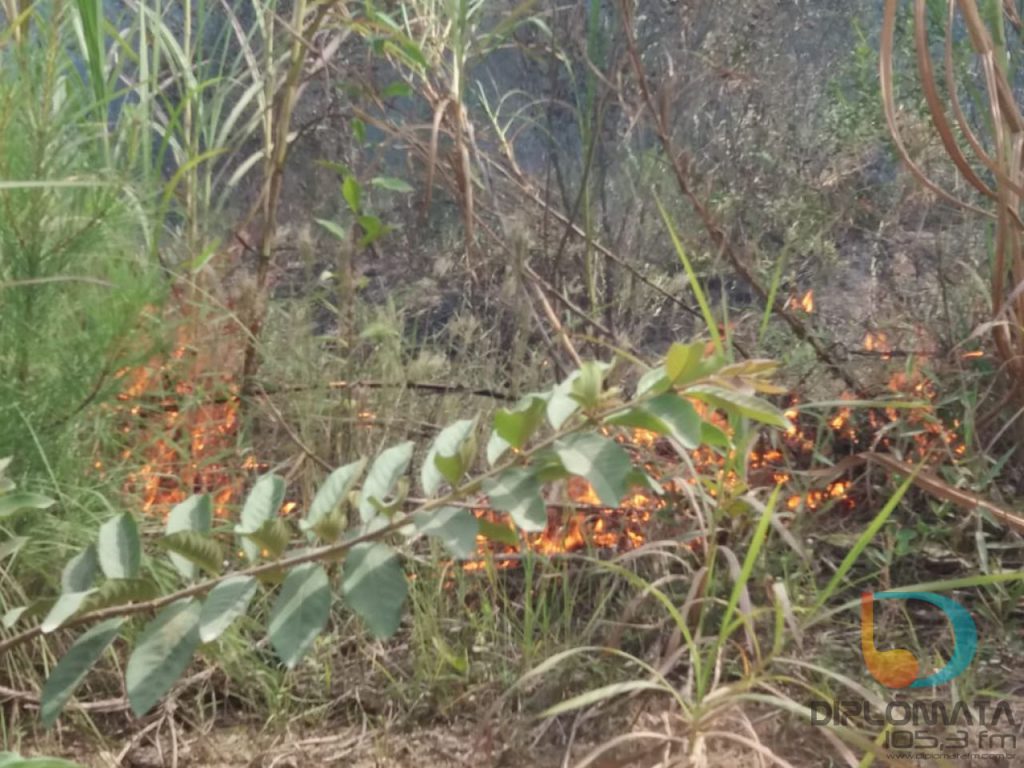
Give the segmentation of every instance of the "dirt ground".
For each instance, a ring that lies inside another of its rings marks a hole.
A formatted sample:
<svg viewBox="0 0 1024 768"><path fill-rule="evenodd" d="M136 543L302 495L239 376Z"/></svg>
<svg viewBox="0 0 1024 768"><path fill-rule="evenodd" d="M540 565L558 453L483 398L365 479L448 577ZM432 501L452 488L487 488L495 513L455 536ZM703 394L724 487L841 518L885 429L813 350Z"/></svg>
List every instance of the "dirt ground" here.
<svg viewBox="0 0 1024 768"><path fill-rule="evenodd" d="M60 740L58 734L47 743L21 745L23 754L57 754L92 768L304 768L308 766L344 766L348 768L560 768L586 764L594 768L650 768L654 766L690 764L704 768L728 768L759 764L757 754L729 743L707 742L696 762L685 761L685 736L671 712L654 711L642 706L625 717L623 712L605 717L596 711L578 721L573 715L543 722L529 717L503 719L488 726L462 719L428 726L362 727L325 724L308 731L273 725L262 731L252 723L231 726L213 723L207 728L187 733L181 725L170 728L170 718L155 719L130 733L91 738L76 730L76 736ZM830 745L805 728L794 729L786 718L762 717L756 731L766 747L795 768L829 764ZM599 751L603 744L613 748ZM723 721L723 728L735 730Z"/></svg>

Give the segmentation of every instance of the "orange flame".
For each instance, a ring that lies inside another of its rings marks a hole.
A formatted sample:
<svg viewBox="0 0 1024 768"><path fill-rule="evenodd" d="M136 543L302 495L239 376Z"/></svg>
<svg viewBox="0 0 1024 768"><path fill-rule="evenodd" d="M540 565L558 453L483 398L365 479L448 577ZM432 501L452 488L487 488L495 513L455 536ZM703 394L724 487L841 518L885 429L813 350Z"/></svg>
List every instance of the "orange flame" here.
<svg viewBox="0 0 1024 768"><path fill-rule="evenodd" d="M815 309L815 302L813 289L806 292L802 297L791 297L787 302L785 308L787 309L800 310L808 314L814 313Z"/></svg>
<svg viewBox="0 0 1024 768"><path fill-rule="evenodd" d="M892 350L886 333L882 332L874 333L869 331L865 337L863 344L865 351L882 353L880 357L884 360L890 360Z"/></svg>

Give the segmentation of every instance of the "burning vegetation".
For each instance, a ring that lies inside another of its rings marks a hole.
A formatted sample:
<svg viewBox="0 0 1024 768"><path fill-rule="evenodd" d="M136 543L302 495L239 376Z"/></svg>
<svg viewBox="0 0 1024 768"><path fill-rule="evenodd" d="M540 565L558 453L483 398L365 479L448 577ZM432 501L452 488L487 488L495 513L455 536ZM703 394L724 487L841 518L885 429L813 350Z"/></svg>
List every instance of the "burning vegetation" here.
<svg viewBox="0 0 1024 768"><path fill-rule="evenodd" d="M125 384L116 399L121 460L137 466L127 474L123 489L148 515L165 516L172 507L194 494L210 493L216 516L227 519L244 492L249 478L267 467L241 449L239 432L240 400L238 377L232 372L240 369L238 327L226 319L219 320L195 316L182 304L182 316L172 351L136 368L119 370L115 376Z"/></svg>
<svg viewBox="0 0 1024 768"><path fill-rule="evenodd" d="M710 496L732 496L750 488L783 486L781 502L789 512L821 513L833 509L853 511L863 496L858 484L844 477L815 488L801 475L864 451L888 452L905 461L935 465L956 462L966 451L958 421L946 426L935 414L936 392L927 377L917 369L895 372L888 382L889 392L903 397L891 405L859 403L849 394L839 399L847 402L824 413L793 398L786 404L790 430L760 435L737 472L735 458L707 445L689 452L684 461L669 440L642 429L621 429L614 435L665 491L635 489L615 508L603 505L588 481L573 476L548 497L548 523L545 531L525 536L526 547L545 555L589 549L624 552L642 545L655 531L672 536L691 529L689 494L679 483L700 484ZM238 379L227 372L239 345L226 323L214 333L196 321L183 322L173 351L165 358L117 374L124 383L117 405L124 461L140 463L128 476L123 489L150 515L165 516L171 507L195 493L210 493L218 517L230 518L254 476L267 466L240 449L239 420L240 397ZM482 496L471 504L477 516L491 526L488 537L480 539L481 552L490 551L512 561L524 543ZM884 332L865 337L864 350L886 354L891 350ZM724 432L730 427L719 413L703 414ZM808 312L814 308L810 292L800 302ZM288 501L281 510L285 514L296 505ZM214 343L196 343L213 335Z"/></svg>

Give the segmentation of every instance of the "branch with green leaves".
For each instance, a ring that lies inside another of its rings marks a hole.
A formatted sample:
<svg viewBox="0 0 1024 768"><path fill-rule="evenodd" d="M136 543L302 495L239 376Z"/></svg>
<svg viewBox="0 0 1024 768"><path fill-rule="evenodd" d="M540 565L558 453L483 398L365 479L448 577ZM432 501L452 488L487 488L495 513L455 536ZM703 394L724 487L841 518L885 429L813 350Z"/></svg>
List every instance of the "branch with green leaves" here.
<svg viewBox="0 0 1024 768"><path fill-rule="evenodd" d="M589 361L549 391L528 394L514 407L497 410L483 451L488 468L470 476L479 458L478 419L460 420L442 430L427 451L417 474L424 499L411 504L409 476L415 445L408 441L385 449L370 462L363 458L338 468L327 477L297 527L278 514L285 496L285 480L273 474L260 477L246 498L233 534L248 565L225 573L224 531L214 530L210 495L193 496L171 509L162 535L153 542L164 568L173 568L186 586L164 595L153 578L143 575L143 544L136 518L127 511L103 523L94 542L73 557L62 570L60 595L11 610L1 619L4 631L35 619L36 623L0 641L0 653L55 631L88 625L50 674L40 697L43 724L52 725L77 687L133 616L156 614L142 629L126 664L126 689L131 708L139 716L154 707L184 672L201 645L215 642L250 606L259 591L277 592L269 611L266 638L286 667L296 666L328 623L335 581L346 602L376 637L388 637L399 629L408 589L399 548L425 537L436 539L456 561L482 557L478 537L516 546L521 543L514 528L477 517L463 501L485 496L524 535L545 530L548 518L542 486L574 476L585 478L605 506L616 507L631 487L641 486L659 495L664 490L608 432L617 428L641 428L674 440L683 450L709 446L727 456L735 454L733 438L699 412L694 401L726 413L740 435L750 421L778 427L789 426L784 414L758 395L779 391L769 380L776 367L771 361L751 360L735 363L699 343L673 345L663 364L642 375L632 398L606 382L611 365ZM45 509L51 503L44 497L12 493L13 487L1 486L0 518ZM340 574L325 566L340 564Z"/></svg>

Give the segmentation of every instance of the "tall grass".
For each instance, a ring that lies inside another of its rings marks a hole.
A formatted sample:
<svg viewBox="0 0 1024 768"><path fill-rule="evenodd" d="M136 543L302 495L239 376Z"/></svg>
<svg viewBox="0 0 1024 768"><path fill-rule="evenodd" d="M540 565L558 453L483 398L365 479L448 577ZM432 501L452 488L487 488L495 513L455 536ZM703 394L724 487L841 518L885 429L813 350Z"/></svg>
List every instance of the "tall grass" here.
<svg viewBox="0 0 1024 768"><path fill-rule="evenodd" d="M0 74L0 174L4 187L0 195L0 417L0 455L18 454L21 469L42 466L43 457L68 437L73 417L83 408L110 393L116 371L146 350L132 347L125 340L139 320L140 309L160 296L159 273L142 247L149 222L133 191L106 161L103 125L96 120L94 93L85 87L67 53L68 8L57 5L54 17L31 16L30 33L17 42L9 35L0 53L5 63Z"/></svg>
<svg viewBox="0 0 1024 768"><path fill-rule="evenodd" d="M903 139L907 122L901 118L894 85L897 17L903 4L898 0L886 0L881 43L881 85L887 123L900 156L920 185L947 203L992 222L993 232L990 259L991 318L980 330L990 335L1006 372L1011 397L1024 402L1024 224L1020 215L1024 190L1024 163L1019 144L1024 131L1014 67L1010 65L1011 35L1020 38L1020 26L1011 5L995 0L971 0L949 4L946 14L935 13L936 5L920 0L905 4L913 9L912 22L918 77L926 106L926 115L958 177L970 187L962 190L932 172L911 155ZM978 68L973 71L961 64L956 39L964 30ZM941 46L942 56L933 54Z"/></svg>

